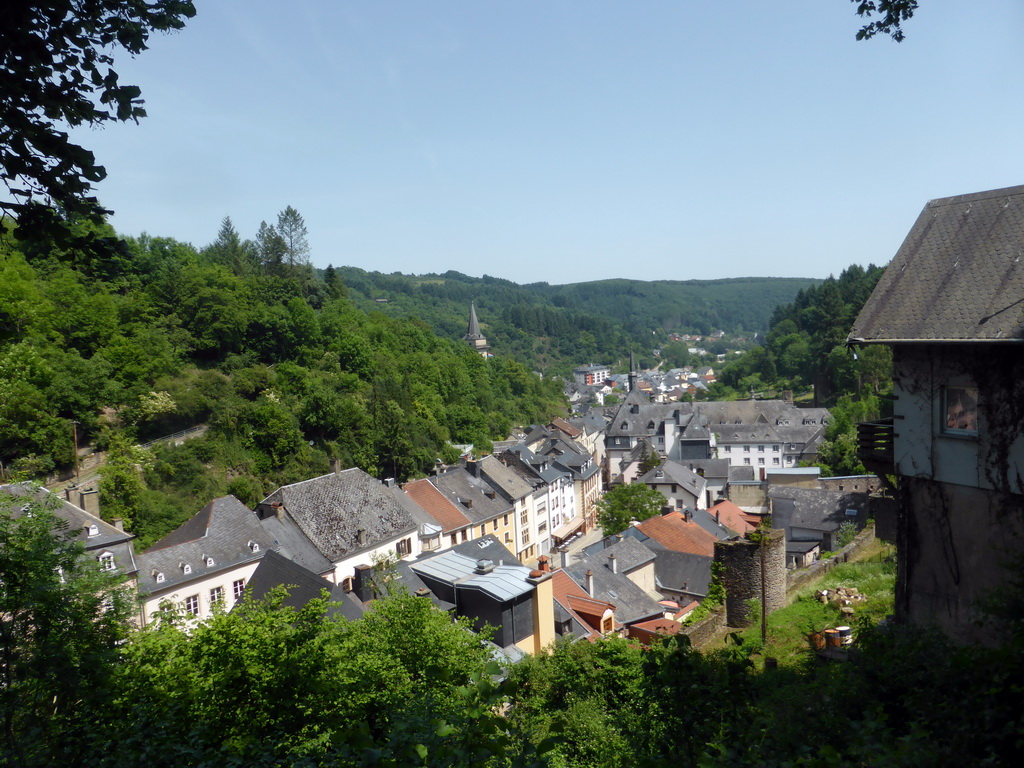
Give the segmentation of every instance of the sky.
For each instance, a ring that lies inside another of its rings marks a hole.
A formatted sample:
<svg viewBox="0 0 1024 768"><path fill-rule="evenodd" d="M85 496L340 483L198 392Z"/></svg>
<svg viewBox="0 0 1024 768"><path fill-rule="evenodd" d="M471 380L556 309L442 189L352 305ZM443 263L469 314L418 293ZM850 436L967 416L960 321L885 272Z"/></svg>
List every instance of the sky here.
<svg viewBox="0 0 1024 768"><path fill-rule="evenodd" d="M139 122L73 132L109 172L96 191L118 233L169 237L201 247L213 241L226 215L246 238L290 204L305 218L313 264L419 274L449 271L555 284L621 277L648 280L689 280L748 276L827 277L853 264L888 263L928 199L1024 184L1024 5L1017 0L923 0L900 45L887 38L855 41L861 22L848 0L573 0L196 0L198 13L180 33L153 36L148 52L117 60L122 83L140 85L149 117Z"/></svg>

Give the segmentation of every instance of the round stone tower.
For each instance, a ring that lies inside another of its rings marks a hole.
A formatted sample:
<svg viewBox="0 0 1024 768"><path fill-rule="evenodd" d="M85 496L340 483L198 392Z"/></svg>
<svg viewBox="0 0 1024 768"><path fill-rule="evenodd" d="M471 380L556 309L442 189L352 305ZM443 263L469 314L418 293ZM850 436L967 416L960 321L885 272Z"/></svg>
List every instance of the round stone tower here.
<svg viewBox="0 0 1024 768"><path fill-rule="evenodd" d="M749 615L748 599L762 600L762 561L763 565L763 590L765 606L769 613L785 605L786 597L785 534L783 530L755 531L747 534L748 538L716 542L714 546L714 559L724 564L723 582L726 592L726 604L727 624L732 627L746 627L759 617Z"/></svg>

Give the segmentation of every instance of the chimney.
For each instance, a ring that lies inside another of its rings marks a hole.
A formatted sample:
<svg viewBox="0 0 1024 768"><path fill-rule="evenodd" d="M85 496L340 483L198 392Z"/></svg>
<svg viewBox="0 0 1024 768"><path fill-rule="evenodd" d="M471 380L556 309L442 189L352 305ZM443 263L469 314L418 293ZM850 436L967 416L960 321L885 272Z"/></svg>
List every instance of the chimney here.
<svg viewBox="0 0 1024 768"><path fill-rule="evenodd" d="M396 481L394 477L390 477L384 479L383 483L386 487L391 488L395 487Z"/></svg>
<svg viewBox="0 0 1024 768"><path fill-rule="evenodd" d="M592 571L588 569L585 575L586 581L586 590L589 596L592 597L594 596L594 582L593 575Z"/></svg>
<svg viewBox="0 0 1024 768"><path fill-rule="evenodd" d="M359 546L366 546L366 530L361 528L357 530L357 541Z"/></svg>
<svg viewBox="0 0 1024 768"><path fill-rule="evenodd" d="M79 492L79 501L78 506L96 517L101 517L100 512L99 495L96 489L92 488L87 488Z"/></svg>
<svg viewBox="0 0 1024 768"><path fill-rule="evenodd" d="M538 566L540 571L545 572L551 572L549 557L545 555L543 555L538 558Z"/></svg>
<svg viewBox="0 0 1024 768"><path fill-rule="evenodd" d="M716 510L715 515L715 520L717 524L720 524L720 511Z"/></svg>
<svg viewBox="0 0 1024 768"><path fill-rule="evenodd" d="M608 558L609 562L609 566L613 574L617 574L617 559L615 554L610 554Z"/></svg>
<svg viewBox="0 0 1024 768"><path fill-rule="evenodd" d="M495 566L493 561L488 559L480 559L475 563L474 573L481 575L487 574L493 572Z"/></svg>
<svg viewBox="0 0 1024 768"><path fill-rule="evenodd" d="M282 502L273 502L271 506L277 519L281 520L284 516L284 506Z"/></svg>
<svg viewBox="0 0 1024 768"><path fill-rule="evenodd" d="M621 543L624 539L624 535L620 532L615 535L616 543Z"/></svg>
<svg viewBox="0 0 1024 768"><path fill-rule="evenodd" d="M330 461L330 472L334 474L339 474L342 470L342 465L340 459L336 458L332 458Z"/></svg>
<svg viewBox="0 0 1024 768"><path fill-rule="evenodd" d="M120 531L124 531L124 526L123 519L118 517L119 518L115 518L111 521L115 528Z"/></svg>
<svg viewBox="0 0 1024 768"><path fill-rule="evenodd" d="M480 460L469 458L466 459L466 469L473 477L480 478Z"/></svg>

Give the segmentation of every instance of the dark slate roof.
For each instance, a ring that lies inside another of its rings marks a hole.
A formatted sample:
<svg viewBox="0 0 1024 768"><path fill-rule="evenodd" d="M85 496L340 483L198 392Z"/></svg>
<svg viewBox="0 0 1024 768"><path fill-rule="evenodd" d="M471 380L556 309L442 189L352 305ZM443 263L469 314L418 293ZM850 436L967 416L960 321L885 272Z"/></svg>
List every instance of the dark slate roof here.
<svg viewBox="0 0 1024 768"><path fill-rule="evenodd" d="M867 521L868 494L864 492L837 491L778 486L769 489L769 497L772 503L772 528L786 530L787 540L791 538L790 531L794 527L826 532L837 530L841 524L848 521L856 523L860 529ZM847 515L849 509L857 510L857 515Z"/></svg>
<svg viewBox="0 0 1024 768"><path fill-rule="evenodd" d="M703 470L703 475L707 481L716 480L727 481L729 474L729 469L730 463L728 459L689 459L681 463L689 467L693 471Z"/></svg>
<svg viewBox="0 0 1024 768"><path fill-rule="evenodd" d="M934 200L928 202L858 316L849 335L850 342L961 341L1024 341L1024 213L1024 186L1013 187Z"/></svg>
<svg viewBox="0 0 1024 768"><path fill-rule="evenodd" d="M432 479L433 484L474 524L490 520L499 515L511 513L512 509L510 503L484 480L473 476L465 467L458 467L442 473ZM494 494L492 499L487 493Z"/></svg>
<svg viewBox="0 0 1024 768"><path fill-rule="evenodd" d="M272 514L273 503L282 503L287 514L326 558L336 562L361 551L373 549L384 543L417 530L417 523L384 485L360 469L352 468L279 488L260 504L261 516ZM364 544L359 544L359 530L365 532Z"/></svg>
<svg viewBox="0 0 1024 768"><path fill-rule="evenodd" d="M496 489L505 495L511 502L528 496L533 492L533 488L519 475L504 465L493 456L487 456L479 460L479 467L481 475Z"/></svg>
<svg viewBox="0 0 1024 768"><path fill-rule="evenodd" d="M233 495L213 500L187 522L137 556L140 571L139 588L142 593L160 592L261 558L273 545L273 539L252 512ZM164 581L156 582L156 573L163 573ZM190 567L190 574L183 571L186 564ZM213 565L207 565L207 559L212 559Z"/></svg>
<svg viewBox="0 0 1024 768"><path fill-rule="evenodd" d="M259 521L272 540L271 549L311 571L318 574L333 572L334 566L316 547L300 529L289 521L281 520L273 514Z"/></svg>
<svg viewBox="0 0 1024 768"><path fill-rule="evenodd" d="M322 597L322 591L327 590L330 603L326 615L331 616L340 615L352 620L360 618L363 613L362 605L338 585L332 583L274 551L269 551L264 555L245 588L256 599L262 599L274 588L281 585L288 587L288 595L284 601L285 605L298 609L305 607L311 600Z"/></svg>
<svg viewBox="0 0 1024 768"><path fill-rule="evenodd" d="M655 575L657 584L661 589L688 592L698 595L706 595L710 583L713 558L708 556L659 549L655 548Z"/></svg>
<svg viewBox="0 0 1024 768"><path fill-rule="evenodd" d="M629 624L663 614L664 608L622 573L613 573L603 565L606 559L588 557L563 570L586 592L586 574L588 570L593 573L595 594L593 598L614 604L616 619L624 624Z"/></svg>
<svg viewBox="0 0 1024 768"><path fill-rule="evenodd" d="M44 488L25 482L0 487L0 493L13 498L13 512L15 516L20 512L19 499L33 500L50 508L57 518L67 523L67 531L83 544L88 555L95 557L108 553L113 555L117 572L130 575L136 573L138 568L132 541L134 536L97 517ZM89 535L94 526L96 534Z"/></svg>

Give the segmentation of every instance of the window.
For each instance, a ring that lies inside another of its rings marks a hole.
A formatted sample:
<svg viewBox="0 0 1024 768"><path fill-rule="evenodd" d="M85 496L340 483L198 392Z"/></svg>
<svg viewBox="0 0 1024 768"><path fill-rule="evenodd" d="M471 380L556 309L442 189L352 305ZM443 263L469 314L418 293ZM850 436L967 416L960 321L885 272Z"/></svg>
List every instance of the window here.
<svg viewBox="0 0 1024 768"><path fill-rule="evenodd" d="M99 530L97 525L93 524L88 527L88 536L91 537L99 535Z"/></svg>
<svg viewBox="0 0 1024 768"><path fill-rule="evenodd" d="M209 567L214 567L215 563L214 559L212 557L208 557L204 560L206 561L206 566Z"/></svg>
<svg viewBox="0 0 1024 768"><path fill-rule="evenodd" d="M349 593L353 592L354 586L354 581L353 577L345 577L342 581L342 588L344 592Z"/></svg>
<svg viewBox="0 0 1024 768"><path fill-rule="evenodd" d="M240 600L244 592L245 584L245 579L238 579L233 582L233 594L236 601Z"/></svg>
<svg viewBox="0 0 1024 768"><path fill-rule="evenodd" d="M778 445L773 445L772 448L772 452L779 452L780 448L780 446Z"/></svg>
<svg viewBox="0 0 1024 768"><path fill-rule="evenodd" d="M496 517L492 522L492 531L497 531L498 527L498 521Z"/></svg>
<svg viewBox="0 0 1024 768"><path fill-rule="evenodd" d="M759 452L763 453L765 450L765 446L763 445L758 445L758 452Z"/></svg>
<svg viewBox="0 0 1024 768"><path fill-rule="evenodd" d="M727 445L726 445L724 446L723 447L723 452L726 453L731 453L731 446Z"/></svg>
<svg viewBox="0 0 1024 768"><path fill-rule="evenodd" d="M455 546L458 542L458 538L457 534L451 534L450 539L452 547L453 546Z"/></svg>
<svg viewBox="0 0 1024 768"><path fill-rule="evenodd" d="M504 541L507 545L508 544L512 543L512 536L510 532L505 532L504 537Z"/></svg>
<svg viewBox="0 0 1024 768"><path fill-rule="evenodd" d="M156 572L155 575L155 580L157 583L161 583L165 581L165 574L162 572Z"/></svg>
<svg viewBox="0 0 1024 768"><path fill-rule="evenodd" d="M744 444L743 449L745 453L749 453L750 451L750 447L749 445L745 445Z"/></svg>
<svg viewBox="0 0 1024 768"><path fill-rule="evenodd" d="M192 570L191 565L187 563L183 563L181 564L182 572L185 574L190 574Z"/></svg>
<svg viewBox="0 0 1024 768"><path fill-rule="evenodd" d="M765 464L765 460L763 457L759 457L758 459L758 463L760 466L764 466Z"/></svg>
<svg viewBox="0 0 1024 768"><path fill-rule="evenodd" d="M480 536L482 537L486 535L486 524L482 524L480 530Z"/></svg>
<svg viewBox="0 0 1024 768"><path fill-rule="evenodd" d="M520 517L520 522L523 527L527 526L529 518L528 511L527 509L522 509Z"/></svg>
<svg viewBox="0 0 1024 768"><path fill-rule="evenodd" d="M944 418L942 431L948 434L975 435L978 433L978 393L976 387L945 387L944 392L944 401L943 406Z"/></svg>
<svg viewBox="0 0 1024 768"><path fill-rule="evenodd" d="M184 601L184 608L185 612L194 616L199 616L199 595L197 594L186 597Z"/></svg>
<svg viewBox="0 0 1024 768"><path fill-rule="evenodd" d="M602 626L602 632L607 633L613 631L613 620L610 616L603 619Z"/></svg>
<svg viewBox="0 0 1024 768"><path fill-rule="evenodd" d="M396 547L396 552L399 557L403 557L411 553L411 539L406 538L397 542Z"/></svg>
<svg viewBox="0 0 1024 768"><path fill-rule="evenodd" d="M504 514L503 519L503 525L507 527L509 523L509 516L508 514Z"/></svg>
<svg viewBox="0 0 1024 768"><path fill-rule="evenodd" d="M750 462L750 458L744 458L744 464L746 465L750 465L751 461Z"/></svg>
<svg viewBox="0 0 1024 768"><path fill-rule="evenodd" d="M223 586L216 586L218 587L211 588L209 594L211 607L213 605L222 604L224 601L224 590Z"/></svg>
<svg viewBox="0 0 1024 768"><path fill-rule="evenodd" d="M463 529L461 532L461 541L464 542L468 541L468 533L467 529Z"/></svg>
<svg viewBox="0 0 1024 768"><path fill-rule="evenodd" d="M777 457L773 457L772 461L773 465L774 466L778 466L780 463L780 459Z"/></svg>
<svg viewBox="0 0 1024 768"><path fill-rule="evenodd" d="M522 533L522 544L524 548L529 544L530 540L530 535L528 530L524 530Z"/></svg>
<svg viewBox="0 0 1024 768"><path fill-rule="evenodd" d="M111 571L116 570L116 565L113 554L109 552L104 552L99 555L98 559L101 571Z"/></svg>

